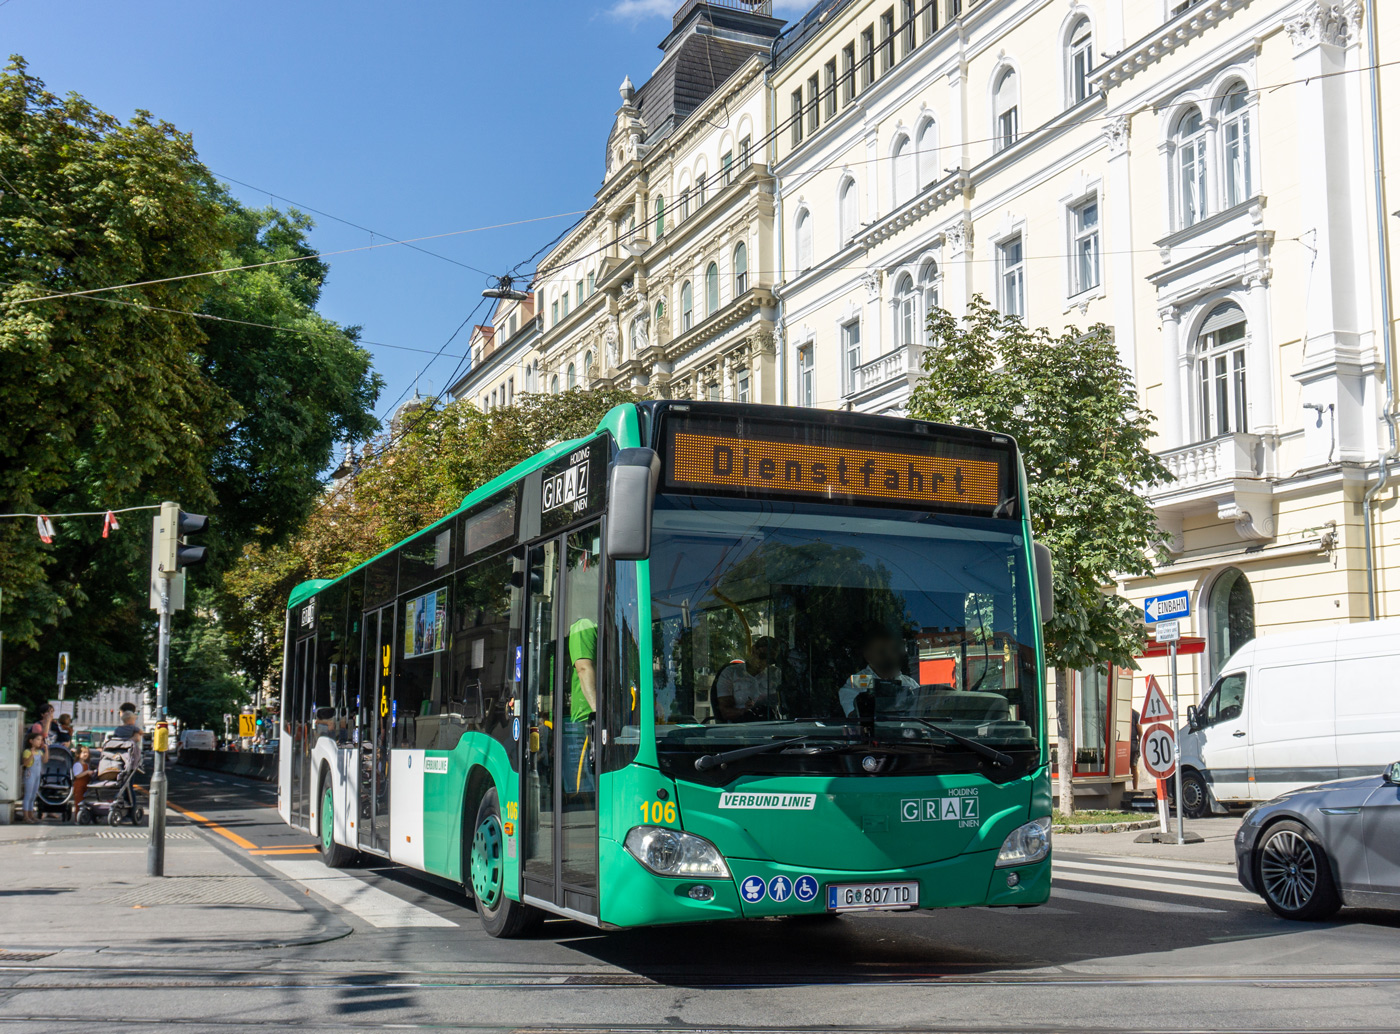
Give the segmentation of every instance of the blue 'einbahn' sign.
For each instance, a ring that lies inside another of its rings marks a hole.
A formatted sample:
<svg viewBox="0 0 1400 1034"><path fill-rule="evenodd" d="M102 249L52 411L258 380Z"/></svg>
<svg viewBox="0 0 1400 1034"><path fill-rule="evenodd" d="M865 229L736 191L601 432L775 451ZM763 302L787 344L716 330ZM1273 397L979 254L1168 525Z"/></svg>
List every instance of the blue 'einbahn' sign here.
<svg viewBox="0 0 1400 1034"><path fill-rule="evenodd" d="M1145 621L1151 625L1159 621L1172 620L1189 617L1190 613L1190 592L1184 590L1180 592L1147 598L1144 603Z"/></svg>

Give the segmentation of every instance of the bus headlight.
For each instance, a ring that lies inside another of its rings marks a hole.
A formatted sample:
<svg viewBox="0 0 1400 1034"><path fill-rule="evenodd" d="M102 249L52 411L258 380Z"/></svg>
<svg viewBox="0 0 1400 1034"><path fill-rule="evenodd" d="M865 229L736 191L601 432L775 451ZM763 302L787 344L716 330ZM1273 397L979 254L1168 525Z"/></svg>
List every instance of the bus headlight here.
<svg viewBox="0 0 1400 1034"><path fill-rule="evenodd" d="M702 838L676 830L662 827L639 826L630 830L625 839L625 847L638 861L655 874L668 877L705 877L728 878L730 874L726 863L715 846Z"/></svg>
<svg viewBox="0 0 1400 1034"><path fill-rule="evenodd" d="M1008 835L1001 848L996 863L997 867L1032 863L1042 860L1049 852L1051 844L1051 819L1046 817L1036 819L1017 828Z"/></svg>

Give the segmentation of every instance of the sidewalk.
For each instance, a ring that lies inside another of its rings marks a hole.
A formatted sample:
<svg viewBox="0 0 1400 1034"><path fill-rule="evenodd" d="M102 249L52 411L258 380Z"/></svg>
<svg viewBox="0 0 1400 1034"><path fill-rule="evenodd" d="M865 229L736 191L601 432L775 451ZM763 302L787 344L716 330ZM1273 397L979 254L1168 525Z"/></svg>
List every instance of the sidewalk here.
<svg viewBox="0 0 1400 1034"><path fill-rule="evenodd" d="M1139 844L1134 841L1143 831L1112 833L1088 833L1069 836L1057 836L1054 841L1055 853L1133 856L1147 858L1159 858L1234 866L1233 837L1240 824L1240 815L1185 820L1186 830L1204 836L1204 842L1179 846L1173 842L1161 844ZM1177 827L1174 818L1168 828L1174 836Z"/></svg>
<svg viewBox="0 0 1400 1034"><path fill-rule="evenodd" d="M234 951L323 942L346 935L351 928L312 899L289 896L275 874L236 859L208 839L209 835L171 812L167 823L164 878L146 876L148 831L147 827L78 826L54 823L0 826L0 898L5 899L5 922L0 932L0 961L9 952L87 952L148 954Z"/></svg>

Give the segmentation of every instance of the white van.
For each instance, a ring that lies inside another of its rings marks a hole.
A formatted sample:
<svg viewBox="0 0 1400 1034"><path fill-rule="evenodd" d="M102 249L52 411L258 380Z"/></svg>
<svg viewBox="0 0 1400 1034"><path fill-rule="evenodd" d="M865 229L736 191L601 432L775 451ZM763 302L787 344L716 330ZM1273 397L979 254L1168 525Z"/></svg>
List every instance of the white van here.
<svg viewBox="0 0 1400 1034"><path fill-rule="evenodd" d="M179 749L208 750L216 750L215 733L210 730L187 730L181 732L179 739Z"/></svg>
<svg viewBox="0 0 1400 1034"><path fill-rule="evenodd" d="M1232 805L1262 802L1294 789L1328 780L1378 774L1400 753L1400 692L1395 691L1400 669L1400 619L1388 619L1255 639L1232 655L1200 706L1188 709L1188 726L1180 730L1183 809L1196 818Z"/></svg>

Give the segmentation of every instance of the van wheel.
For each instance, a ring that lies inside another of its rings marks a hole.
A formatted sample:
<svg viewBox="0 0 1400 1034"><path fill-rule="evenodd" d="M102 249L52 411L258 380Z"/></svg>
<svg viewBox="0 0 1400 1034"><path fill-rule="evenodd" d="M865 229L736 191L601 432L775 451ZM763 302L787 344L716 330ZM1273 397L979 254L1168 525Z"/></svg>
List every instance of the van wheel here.
<svg viewBox="0 0 1400 1034"><path fill-rule="evenodd" d="M504 874L505 836L501 820L497 790L492 786L483 798L477 812L470 845L467 882L476 901L478 914L487 933L496 938L515 938L536 931L543 922L543 912L507 897Z"/></svg>
<svg viewBox="0 0 1400 1034"><path fill-rule="evenodd" d="M1181 791L1183 812L1186 817L1196 819L1208 817L1211 813L1209 794L1203 775L1193 770L1183 770Z"/></svg>
<svg viewBox="0 0 1400 1034"><path fill-rule="evenodd" d="M339 868L347 867L353 863L356 857L356 852L339 844L334 841L334 806L333 787L328 777L323 788L319 813L320 835L320 849L323 861L328 867Z"/></svg>
<svg viewBox="0 0 1400 1034"><path fill-rule="evenodd" d="M1283 918L1306 921L1324 919L1336 913L1342 904L1336 888L1326 853L1309 830L1296 821L1286 820L1270 827L1256 852L1258 883L1261 893L1271 910Z"/></svg>

